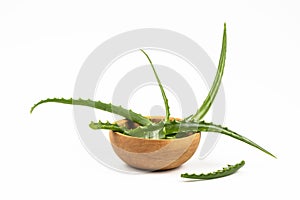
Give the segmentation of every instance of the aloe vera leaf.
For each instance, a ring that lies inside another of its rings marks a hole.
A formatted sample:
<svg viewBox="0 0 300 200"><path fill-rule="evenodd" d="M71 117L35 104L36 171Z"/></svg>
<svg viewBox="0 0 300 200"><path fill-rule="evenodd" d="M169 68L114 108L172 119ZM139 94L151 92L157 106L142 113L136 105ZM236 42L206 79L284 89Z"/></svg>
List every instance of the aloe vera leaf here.
<svg viewBox="0 0 300 200"><path fill-rule="evenodd" d="M35 108L41 104L51 102L66 104L77 105L85 106L99 109L105 111L113 113L124 117L141 125L149 125L153 123L148 119L139 114L132 111L133 110L128 110L120 106L116 106L111 104L112 103L107 104L100 101L86 100L79 98L81 99L75 99L69 98L71 99L57 98L49 98L45 100L42 100L37 103L31 108L30 113L32 113Z"/></svg>
<svg viewBox="0 0 300 200"><path fill-rule="evenodd" d="M99 120L97 123L93 122L92 121L89 125L89 127L95 130L100 129L104 129L111 130L115 132L119 132L124 134L128 134L126 133L127 129L124 127L120 127L119 125L110 123L111 122L103 122Z"/></svg>
<svg viewBox="0 0 300 200"><path fill-rule="evenodd" d="M196 121L200 121L206 114L209 110L216 96L220 86L224 70L226 57L227 40L226 25L225 23L224 26L223 37L221 53L218 66L217 72L212 86L206 98L199 109L197 111L192 117L187 120Z"/></svg>
<svg viewBox="0 0 300 200"><path fill-rule="evenodd" d="M154 66L150 58L146 52L144 50L140 49L144 54L147 58L150 64L155 75L157 81L160 88L161 92L164 102L166 115L165 120L167 122L169 122L170 113L169 109L170 109L168 104L168 100L165 93L164 89L159 78Z"/></svg>
<svg viewBox="0 0 300 200"><path fill-rule="evenodd" d="M155 124L151 124L147 126L140 126L134 129L126 129L128 128L121 126L116 125L118 124L112 124L108 122L104 123L100 121L98 122L91 122L89 126L93 129L109 129L113 131L115 131L128 135L135 137L141 138L154 139L160 139L165 138L165 133L162 131L164 127L164 122L160 122Z"/></svg>
<svg viewBox="0 0 300 200"><path fill-rule="evenodd" d="M129 130L128 129L127 134L134 137L146 138L151 139L161 139L165 138L165 133L163 129L164 127L164 122L158 122L160 123L153 124L146 126L140 126L134 129Z"/></svg>
<svg viewBox="0 0 300 200"><path fill-rule="evenodd" d="M176 122L174 121L173 123L165 124L166 137L167 135L176 133L181 132L213 132L223 134L231 137L235 139L239 140L252 146L275 158L277 157L275 156L265 149L249 139L235 132L228 129L228 128L213 124L214 123L207 123L203 121L199 122Z"/></svg>
<svg viewBox="0 0 300 200"><path fill-rule="evenodd" d="M182 179L183 178L198 179L205 180L214 179L224 177L233 174L239 170L239 169L245 165L245 161L244 160L234 165L229 165L221 170L219 170L214 172L203 174L205 173L199 174L187 174L189 173L181 174Z"/></svg>

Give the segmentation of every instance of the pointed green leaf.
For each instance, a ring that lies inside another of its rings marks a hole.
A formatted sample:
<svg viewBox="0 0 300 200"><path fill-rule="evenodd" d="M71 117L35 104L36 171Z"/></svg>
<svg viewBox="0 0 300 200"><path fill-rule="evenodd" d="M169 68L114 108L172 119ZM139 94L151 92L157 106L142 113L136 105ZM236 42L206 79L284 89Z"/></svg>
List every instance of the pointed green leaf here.
<svg viewBox="0 0 300 200"><path fill-rule="evenodd" d="M275 158L277 158L275 156L265 149L249 139L235 132L228 129L228 128L213 124L214 123L207 123L203 121L199 122L179 122L176 124L166 124L165 127L166 132L166 136L171 135L175 133L186 132L213 132L223 134L231 137L235 139L239 140L252 146L266 153Z"/></svg>
<svg viewBox="0 0 300 200"><path fill-rule="evenodd" d="M140 49L144 54L147 58L150 64L155 75L155 76L160 88L162 96L164 101L165 107L166 116L165 121L167 122L169 121L170 113L169 109L168 100L166 96L165 92L159 78L157 73L152 62L150 58L144 50Z"/></svg>
<svg viewBox="0 0 300 200"><path fill-rule="evenodd" d="M239 169L245 165L245 161L244 160L234 165L229 165L226 167L220 170L213 172L205 174L204 173L200 174L187 174L189 173L181 174L182 179L183 178L198 179L204 180L207 180L219 178L227 176L233 174L239 170Z"/></svg>
<svg viewBox="0 0 300 200"><path fill-rule="evenodd" d="M206 114L209 110L217 94L219 87L220 87L223 74L225 65L226 53L227 43L226 24L224 24L223 38L222 45L221 53L218 66L217 72L212 86L206 98L201 106L194 115L190 118L188 120L196 121L200 121Z"/></svg>
<svg viewBox="0 0 300 200"><path fill-rule="evenodd" d="M100 121L96 123L95 122L91 122L89 125L89 127L95 130L102 129L111 130L116 132L120 132L121 133L126 134L127 129L125 127L121 127L116 124L113 124L109 122L105 122L105 123Z"/></svg>
<svg viewBox="0 0 300 200"><path fill-rule="evenodd" d="M148 119L139 114L132 111L133 110L128 110L120 106L116 106L111 104L112 103L107 104L100 101L86 100L79 98L81 99L75 99L69 98L71 99L57 98L49 98L45 100L42 100L37 103L31 108L30 113L32 113L35 108L40 105L44 103L52 102L59 103L85 106L94 108L113 113L124 117L140 124L141 125L148 125L153 123Z"/></svg>

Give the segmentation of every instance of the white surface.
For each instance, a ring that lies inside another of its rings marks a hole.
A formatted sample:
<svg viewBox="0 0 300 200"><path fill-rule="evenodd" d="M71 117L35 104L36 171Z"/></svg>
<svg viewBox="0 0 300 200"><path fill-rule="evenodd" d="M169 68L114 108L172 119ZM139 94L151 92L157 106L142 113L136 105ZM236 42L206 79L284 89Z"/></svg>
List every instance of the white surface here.
<svg viewBox="0 0 300 200"><path fill-rule="evenodd" d="M52 1L46 4L39 1L1 1L0 6L0 79L1 94L0 183L0 199L102 199L110 195L118 199L124 198L141 199L167 198L214 199L254 199L271 198L299 199L296 182L300 179L298 171L299 133L297 126L299 122L299 86L300 18L298 1L251 1L211 1L203 3L197 1L180 3L173 1L111 1L104 3L97 1ZM227 137L222 137L213 153L205 160L199 160L195 157L180 168L172 171L139 175L130 175L118 173L103 166L93 159L81 145L75 129L71 107L55 104L39 107L33 115L29 115L29 110L34 102L47 97L72 96L75 79L83 61L93 49L107 39L122 32L138 28L151 27L171 29L186 35L199 43L217 64L220 49L222 26L225 20L228 27L228 50L226 68L223 82L225 89L227 106L225 125L247 136L277 155L279 159L273 159L253 148ZM239 173L226 178L208 181L184 182L179 178L180 172L192 172L211 171L229 163L236 163L243 159L247 162Z"/></svg>

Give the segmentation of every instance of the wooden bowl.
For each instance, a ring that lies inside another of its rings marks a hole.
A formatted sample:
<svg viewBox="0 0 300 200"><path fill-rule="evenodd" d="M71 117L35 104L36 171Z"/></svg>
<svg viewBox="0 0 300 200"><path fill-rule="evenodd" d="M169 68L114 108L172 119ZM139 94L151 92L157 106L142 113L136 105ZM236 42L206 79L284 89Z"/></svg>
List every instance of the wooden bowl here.
<svg viewBox="0 0 300 200"><path fill-rule="evenodd" d="M124 162L133 167L145 170L157 171L158 170L166 170L175 168L181 165L191 158L195 152L199 144L201 133L196 133L186 137L173 139L147 139L128 136L117 132L110 131L109 135L112 146L115 152ZM119 125L124 125L129 128L133 128L139 125L128 120L121 120L116 122ZM149 117L150 120L156 123L164 119L164 117Z"/></svg>

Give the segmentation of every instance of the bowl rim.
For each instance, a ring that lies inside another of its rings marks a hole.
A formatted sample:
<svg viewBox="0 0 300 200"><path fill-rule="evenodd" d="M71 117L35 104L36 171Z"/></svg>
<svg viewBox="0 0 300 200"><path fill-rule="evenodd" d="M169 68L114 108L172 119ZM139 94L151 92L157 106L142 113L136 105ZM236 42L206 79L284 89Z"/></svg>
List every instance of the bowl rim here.
<svg viewBox="0 0 300 200"><path fill-rule="evenodd" d="M136 137L128 135L115 131L109 130L109 133L112 133L117 134L121 136L127 137L131 139L145 140L158 141L169 141L185 139L191 137L197 137L194 135L198 134L201 138L201 132L196 132L191 135L185 137L179 138L172 138L166 139L168 138L158 139L144 138ZM149 119L154 118L163 118L166 116L143 116ZM174 119L179 121L183 120L181 118L171 117L169 118ZM119 122L123 120L126 120L126 118L122 119L121 119L114 122L116 125L118 121Z"/></svg>
<svg viewBox="0 0 300 200"><path fill-rule="evenodd" d="M118 132L116 132L111 130L108 132L112 133L111 132L115 134L117 134L121 136L127 137L131 139L134 139L132 138L142 140L158 141L165 141L180 140L185 139L191 137L197 137L194 135L198 134L201 135L201 132L197 132L191 135L185 137L179 138L172 138L166 139L168 138L158 139L144 138L136 137L128 135Z"/></svg>

